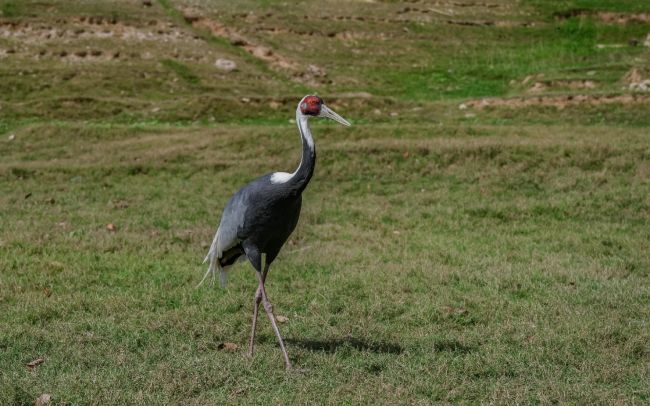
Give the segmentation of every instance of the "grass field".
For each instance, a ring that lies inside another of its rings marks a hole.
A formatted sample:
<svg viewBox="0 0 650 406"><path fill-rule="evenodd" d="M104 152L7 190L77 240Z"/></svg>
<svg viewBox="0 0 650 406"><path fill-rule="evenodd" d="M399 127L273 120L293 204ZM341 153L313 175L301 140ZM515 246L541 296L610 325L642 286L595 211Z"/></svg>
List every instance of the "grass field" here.
<svg viewBox="0 0 650 406"><path fill-rule="evenodd" d="M325 0L316 2L161 0L148 6L143 1L0 0L0 404L33 404L41 394L52 394L52 404L346 404L513 403L646 404L650 398L650 94L638 85L650 77L650 2L603 0L526 0L378 2ZM317 172L305 193L301 222L270 271L267 289L276 313L289 319L280 325L293 363L301 372L287 373L267 318L260 318L256 358L245 357L256 279L247 263L232 272L228 289L195 288L205 270L201 264L228 197L247 181L266 172L292 170L299 160L299 136L291 120L299 98L314 91L353 125L350 129L321 121L312 125L318 152ZM218 58L234 61L238 67L229 73L214 66Z"/></svg>

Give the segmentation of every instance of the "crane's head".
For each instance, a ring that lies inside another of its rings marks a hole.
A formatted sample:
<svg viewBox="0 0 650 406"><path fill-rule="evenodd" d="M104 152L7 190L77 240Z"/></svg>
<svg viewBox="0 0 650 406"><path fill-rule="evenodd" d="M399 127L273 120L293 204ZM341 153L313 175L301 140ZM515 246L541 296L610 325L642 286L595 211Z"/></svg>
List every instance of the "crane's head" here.
<svg viewBox="0 0 650 406"><path fill-rule="evenodd" d="M300 102L298 108L302 115L308 116L328 118L347 126L351 125L348 121L343 118L326 106L323 101L319 96L311 95L306 95Z"/></svg>

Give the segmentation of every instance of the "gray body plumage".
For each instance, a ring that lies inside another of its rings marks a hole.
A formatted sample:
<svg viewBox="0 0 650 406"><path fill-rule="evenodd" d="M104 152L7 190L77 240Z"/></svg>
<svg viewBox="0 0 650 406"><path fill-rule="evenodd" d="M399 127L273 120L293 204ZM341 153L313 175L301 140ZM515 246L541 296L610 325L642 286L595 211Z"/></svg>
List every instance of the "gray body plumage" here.
<svg viewBox="0 0 650 406"><path fill-rule="evenodd" d="M276 258L280 250L295 228L299 219L302 199L301 194L289 184L271 184L271 174L267 174L252 181L233 195L224 209L221 221L206 260L210 260L220 272L221 286L226 284L226 268L238 261L245 258L247 247L256 247L260 254L266 254L266 260L269 264Z"/></svg>

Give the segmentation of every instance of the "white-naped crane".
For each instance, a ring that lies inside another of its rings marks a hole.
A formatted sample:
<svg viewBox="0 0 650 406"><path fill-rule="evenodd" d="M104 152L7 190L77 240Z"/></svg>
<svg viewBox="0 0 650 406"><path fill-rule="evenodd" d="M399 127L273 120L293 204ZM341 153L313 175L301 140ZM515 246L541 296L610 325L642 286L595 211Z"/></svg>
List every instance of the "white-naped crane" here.
<svg viewBox="0 0 650 406"><path fill-rule="evenodd" d="M291 363L273 313L272 306L265 291L265 283L269 268L297 224L300 215L302 195L314 172L316 157L315 147L308 121L313 117L328 118L350 127L350 123L327 107L319 96L307 95L300 101L296 110L296 120L302 143L302 156L299 166L293 173L275 172L260 177L247 184L232 196L224 209L219 226L204 262L209 262L209 267L199 286L211 275L213 284L218 269L220 276L221 287L225 287L228 268L238 261L248 259L254 268L259 284L254 297L252 326L248 353L252 358L259 305L262 303L269 318L283 354L286 369L291 369Z"/></svg>

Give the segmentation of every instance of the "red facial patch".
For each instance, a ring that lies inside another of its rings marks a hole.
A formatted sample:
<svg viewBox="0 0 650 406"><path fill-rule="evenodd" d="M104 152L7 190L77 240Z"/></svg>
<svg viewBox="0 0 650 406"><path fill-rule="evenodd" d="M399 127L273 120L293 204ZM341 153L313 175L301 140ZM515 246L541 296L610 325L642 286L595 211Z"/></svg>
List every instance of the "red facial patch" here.
<svg viewBox="0 0 650 406"><path fill-rule="evenodd" d="M321 109L321 105L323 104L323 100L317 96L306 96L300 104L300 109L302 114L315 116L319 114Z"/></svg>

